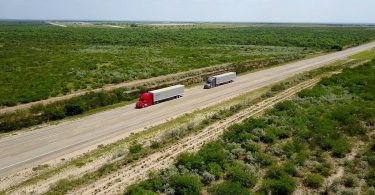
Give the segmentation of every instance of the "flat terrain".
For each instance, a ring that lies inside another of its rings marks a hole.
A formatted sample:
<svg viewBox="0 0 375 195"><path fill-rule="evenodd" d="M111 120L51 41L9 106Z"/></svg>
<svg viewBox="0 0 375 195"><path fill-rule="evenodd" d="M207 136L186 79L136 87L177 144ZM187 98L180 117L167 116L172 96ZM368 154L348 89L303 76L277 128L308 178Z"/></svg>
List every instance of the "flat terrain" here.
<svg viewBox="0 0 375 195"><path fill-rule="evenodd" d="M104 141L117 136L122 137L153 124L158 123L170 118L175 117L184 113L216 103L230 97L274 83L299 73L314 69L332 62L375 47L375 41L368 44L338 52L269 69L245 75L237 78L234 83L209 90L203 90L201 86L193 88L187 90L185 96L180 99L163 103L146 109L137 110L131 105L97 114L74 121L70 121L17 135L0 139L0 175L6 175L22 168L37 165L37 164L86 147L99 144Z"/></svg>
<svg viewBox="0 0 375 195"><path fill-rule="evenodd" d="M153 159L148 157L138 161L130 166L119 171L108 174L106 178L94 182L70 194L123 194L127 195L144 194L161 194L173 192L177 194L209 194L213 195L232 194L292 194L296 195L309 194L374 194L375 190L375 133L375 60L362 63L349 65L350 68L327 73L323 79L315 78L317 83L311 88L300 91L288 100L283 100L296 86L291 86L286 90L268 99L274 99L282 101L258 116L254 117L255 112L251 112L241 121L221 130L223 133L214 140L206 142L199 150L193 145L210 136L211 127L202 132L209 134L193 138L192 144L186 144L184 148L186 152L178 155L173 159L168 159L176 154L174 150L150 163ZM51 188L49 193L53 194L69 188L73 183L80 180L73 180ZM155 165L163 166L162 160L169 161L170 166L146 175L148 168L159 169ZM267 107L267 103L254 107L255 110ZM124 193L123 189L130 184L131 178L135 184L129 187ZM226 123L232 117L222 117L227 120L219 122ZM145 181L141 181L144 176L148 177Z"/></svg>
<svg viewBox="0 0 375 195"><path fill-rule="evenodd" d="M119 28L83 23L72 25L65 23L57 23L49 24L42 22L29 22L21 23L1 22L0 30L0 106L10 106L58 96L85 89L100 88L108 84L113 84L148 78L230 62L236 63L251 60L265 60L276 59L288 61L302 58L308 55L321 52L334 51L368 42L375 38L375 28L357 27L310 27L211 25L173 26L144 26L132 27L128 25L123 25Z"/></svg>

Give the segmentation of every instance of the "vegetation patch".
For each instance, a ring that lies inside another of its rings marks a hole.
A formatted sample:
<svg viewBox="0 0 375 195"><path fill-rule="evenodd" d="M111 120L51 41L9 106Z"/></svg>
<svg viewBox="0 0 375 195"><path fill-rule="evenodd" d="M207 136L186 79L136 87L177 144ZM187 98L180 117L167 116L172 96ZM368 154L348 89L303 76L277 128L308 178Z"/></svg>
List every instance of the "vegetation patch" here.
<svg viewBox="0 0 375 195"><path fill-rule="evenodd" d="M152 128L140 134L133 135L126 139L110 145L98 148L98 150L85 156L63 164L56 169L46 171L36 178L32 178L14 188L19 188L25 185L29 185L35 183L41 179L45 179L64 170L76 165L82 166L111 151L116 151L116 158L122 157L121 162L105 165L97 173L87 174L81 179L69 181L70 185L66 185L66 182L55 184L53 188L60 192L63 188L65 192L85 183L95 180L99 177L106 175L118 169L125 164L127 164L139 159L153 151L156 151L174 143L176 138L180 138L200 129L210 124L214 121L227 117L252 104L265 98L270 97L277 93L283 89L290 87L300 82L317 76L323 73L337 70L341 68L340 64L334 64L333 66L329 66L296 76L277 85L282 87L274 87L266 93L264 93L260 99L253 99L254 95L257 96L261 93L269 89L268 87L256 92L252 92L222 103L218 105L192 113L158 126ZM274 159L262 152L259 152L261 147L256 142L252 142L245 145L246 151L256 152L249 157L249 161L256 157L256 162L260 163L263 167L274 163ZM208 171L204 171L204 180L201 182L205 184L211 183L217 179L224 177L224 172L222 167L218 163L212 162L207 167ZM124 151L133 143L137 143L137 140L149 139L146 137L153 137L149 144L143 142L142 152L128 155ZM243 150L233 145L233 155L237 155L240 159L243 154ZM273 130L280 138L287 137L286 130ZM192 122L202 116L216 116L200 119L201 122ZM160 136L160 132L164 132L161 137L154 137L157 132ZM179 133L171 133L177 129L181 129ZM344 65L349 67L353 62ZM244 138L250 136L244 134Z"/></svg>
<svg viewBox="0 0 375 195"><path fill-rule="evenodd" d="M353 148L351 141L361 137L365 142L369 127L373 126L375 117L375 106L374 102L375 94L375 60L364 65L351 69L345 69L342 73L324 79L314 88L302 91L296 98L290 101L285 101L279 104L259 118L249 118L242 123L231 126L219 139L206 144L196 153L185 153L180 155L173 166L160 172L158 181L164 186L171 186L169 178L179 175L192 174L199 178L202 184L208 187L208 192L214 194L218 191L231 192L225 187L238 185L240 193L245 193L249 190L264 194L291 194L296 190L298 183L302 183L312 190L321 188L324 181L324 175L329 174L329 159L339 159L348 154ZM348 187L357 185L355 179L348 174L341 183L346 187L341 191L347 193L353 191ZM371 179L375 178L373 169L369 169L362 175L367 179L368 187L372 187ZM175 189L163 188L152 192L167 193ZM214 181L206 182L207 173L213 174ZM140 184L134 184L130 189L138 188L142 190ZM370 146L366 159L372 159ZM261 182L259 188L254 189L258 180ZM368 166L372 166L373 161L367 160ZM136 194L136 192L125 191L129 194ZM151 180L145 180L143 185ZM277 145L282 147L272 147ZM353 163L353 168L357 168Z"/></svg>
<svg viewBox="0 0 375 195"><path fill-rule="evenodd" d="M228 28L217 25L203 25L199 27L187 28L163 28L140 26L120 29L96 26L92 28L86 28L72 27L62 28L38 22L25 22L21 23L1 22L0 59L0 106L13 106L17 104L31 102L85 89L100 88L107 84L112 84L148 78L231 62L235 63L250 60L285 59L298 59L312 53L337 50L369 41L374 38L374 28L367 28L355 27L351 28L331 27L291 27L259 26L243 27L233 26Z"/></svg>

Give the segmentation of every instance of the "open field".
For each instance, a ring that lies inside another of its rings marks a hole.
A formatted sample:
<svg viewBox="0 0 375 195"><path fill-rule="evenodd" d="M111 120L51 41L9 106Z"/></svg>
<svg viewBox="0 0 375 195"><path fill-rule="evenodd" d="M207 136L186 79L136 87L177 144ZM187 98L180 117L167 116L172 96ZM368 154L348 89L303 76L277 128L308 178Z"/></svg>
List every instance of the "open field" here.
<svg viewBox="0 0 375 195"><path fill-rule="evenodd" d="M177 156L173 166L156 173L151 173L148 179L128 188L125 194L155 194L159 193L174 194L211 194L215 195L230 194L320 194L371 194L375 193L374 170L374 160L375 84L375 60L366 64L350 69L346 69L341 73L324 79L311 89L304 90L291 100L283 101L258 118L248 118L240 124L233 125L226 129L221 137L206 144L196 152L184 153ZM111 189L111 185L123 182L118 180L110 183L109 187L101 189Z"/></svg>
<svg viewBox="0 0 375 195"><path fill-rule="evenodd" d="M251 60L288 59L298 59L314 53L337 50L369 41L375 38L375 29L369 28L353 27L349 28L329 27L286 27L263 26L237 27L233 25L229 27L202 25L198 25L182 27L150 27L144 26L120 28L107 27L100 25L71 26L63 27L55 26L44 23L20 23L2 22L0 30L0 100L0 106L13 106L17 104L35 101L76 91L89 88L99 88L107 84L112 84L153 77L230 62L234 63Z"/></svg>

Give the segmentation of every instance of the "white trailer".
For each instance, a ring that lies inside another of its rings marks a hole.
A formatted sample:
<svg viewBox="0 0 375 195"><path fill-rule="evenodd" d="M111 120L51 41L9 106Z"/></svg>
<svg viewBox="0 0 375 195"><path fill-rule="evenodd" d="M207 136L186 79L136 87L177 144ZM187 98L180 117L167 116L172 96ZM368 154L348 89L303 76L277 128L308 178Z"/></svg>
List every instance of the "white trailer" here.
<svg viewBox="0 0 375 195"><path fill-rule="evenodd" d="M184 85L177 85L173 86L165 88L152 91L148 92L152 94L153 94L153 100L154 104L155 104L161 101L172 98L176 97L182 97L184 94Z"/></svg>
<svg viewBox="0 0 375 195"><path fill-rule="evenodd" d="M220 85L228 83L233 82L233 81L236 77L236 73L234 72L228 72L223 74L210 77L208 79L205 85L204 86L205 89L209 89Z"/></svg>

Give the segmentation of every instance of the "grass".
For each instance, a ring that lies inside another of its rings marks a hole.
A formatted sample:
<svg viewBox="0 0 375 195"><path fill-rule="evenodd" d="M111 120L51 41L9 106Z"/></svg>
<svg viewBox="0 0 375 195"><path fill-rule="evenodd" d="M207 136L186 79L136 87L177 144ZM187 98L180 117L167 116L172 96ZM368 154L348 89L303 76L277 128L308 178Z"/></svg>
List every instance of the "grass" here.
<svg viewBox="0 0 375 195"><path fill-rule="evenodd" d="M375 49L373 49L368 51L362 52L351 57L354 59L369 59L367 60L374 59L375 57Z"/></svg>

